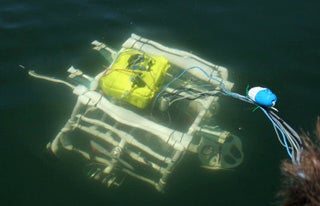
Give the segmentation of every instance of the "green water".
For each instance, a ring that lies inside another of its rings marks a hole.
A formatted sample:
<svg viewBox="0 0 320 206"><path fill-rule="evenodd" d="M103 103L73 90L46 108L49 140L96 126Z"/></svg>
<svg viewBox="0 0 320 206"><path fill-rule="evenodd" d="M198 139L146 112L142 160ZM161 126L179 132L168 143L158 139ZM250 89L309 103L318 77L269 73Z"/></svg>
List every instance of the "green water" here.
<svg viewBox="0 0 320 206"><path fill-rule="evenodd" d="M2 0L0 6L0 109L1 115L0 138L0 205L163 205L278 205L275 196L280 187L279 163L288 156L278 142L270 124L263 114L258 111L253 113L251 107L243 103L227 98L223 98L217 120L224 129L229 130L241 137L244 146L245 160L241 166L233 170L221 171L207 171L200 168L195 157L187 157L177 169L170 180L165 194L159 194L153 188L133 180L128 180L120 189L112 191L83 179L82 175L63 163L47 155L45 147L63 125L69 116L76 99L67 88L31 78L18 65L57 77L65 77L67 67L74 65L94 75L102 60L91 50L90 42L96 39L104 42L115 48L119 48L121 44L132 32L170 46L190 51L208 60L228 68L230 73L230 80L235 82L234 92L244 93L247 85L253 86L258 85L269 87L277 94L279 100L277 106L282 117L295 128L311 129L316 116L320 114L319 80L320 76L320 21L318 1L190 1L105 1L101 0L83 1L66 0L57 2L32 0L22 2L17 0Z"/></svg>

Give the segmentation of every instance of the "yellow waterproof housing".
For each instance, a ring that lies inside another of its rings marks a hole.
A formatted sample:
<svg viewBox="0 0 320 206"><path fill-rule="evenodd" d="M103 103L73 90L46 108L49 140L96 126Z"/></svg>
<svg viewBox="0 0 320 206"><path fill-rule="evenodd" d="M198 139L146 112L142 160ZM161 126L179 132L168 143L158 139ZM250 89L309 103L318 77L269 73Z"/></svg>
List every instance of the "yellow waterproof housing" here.
<svg viewBox="0 0 320 206"><path fill-rule="evenodd" d="M167 71L170 67L170 65L165 57L147 55L140 51L133 49L125 49L120 52L117 58L111 66L106 71L100 80L100 86L105 95L119 99L129 103L141 109L145 108L155 95L155 94L161 87Z"/></svg>

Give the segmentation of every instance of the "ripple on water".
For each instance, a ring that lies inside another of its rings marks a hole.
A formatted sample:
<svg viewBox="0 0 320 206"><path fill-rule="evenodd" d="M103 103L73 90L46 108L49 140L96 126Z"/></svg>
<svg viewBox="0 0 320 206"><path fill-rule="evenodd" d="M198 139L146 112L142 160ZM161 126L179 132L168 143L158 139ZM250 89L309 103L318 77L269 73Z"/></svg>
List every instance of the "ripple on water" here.
<svg viewBox="0 0 320 206"><path fill-rule="evenodd" d="M21 28L40 23L40 19L38 18L36 14L38 13L39 9L38 7L32 4L26 3L17 2L13 3L12 2L8 3L4 3L0 8L0 28L3 29L11 30Z"/></svg>

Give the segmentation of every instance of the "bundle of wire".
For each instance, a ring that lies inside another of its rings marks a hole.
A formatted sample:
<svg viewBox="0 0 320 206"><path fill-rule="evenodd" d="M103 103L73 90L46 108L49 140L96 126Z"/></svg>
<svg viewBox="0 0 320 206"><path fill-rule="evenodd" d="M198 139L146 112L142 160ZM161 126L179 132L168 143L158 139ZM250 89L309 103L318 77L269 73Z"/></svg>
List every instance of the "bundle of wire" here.
<svg viewBox="0 0 320 206"><path fill-rule="evenodd" d="M153 106L163 94L169 87L173 83L181 78L185 74L189 71L195 69L199 70L207 77L209 81L216 81L221 89L218 92L224 95L229 96L254 105L263 112L270 121L275 131L279 141L281 145L285 147L288 154L292 161L294 165L299 165L300 161L300 155L302 151L302 141L296 131L288 124L274 112L278 110L274 108L275 100L272 105L268 105L262 104L251 97L248 96L248 93L244 96L240 94L232 92L226 89L223 81L215 77L211 76L202 68L198 66L194 66L189 68L188 68L183 71L169 82L163 88L157 95L154 100ZM216 89L212 91L203 92L199 92L197 96L193 95L192 98L199 98L204 95L216 95L218 91Z"/></svg>

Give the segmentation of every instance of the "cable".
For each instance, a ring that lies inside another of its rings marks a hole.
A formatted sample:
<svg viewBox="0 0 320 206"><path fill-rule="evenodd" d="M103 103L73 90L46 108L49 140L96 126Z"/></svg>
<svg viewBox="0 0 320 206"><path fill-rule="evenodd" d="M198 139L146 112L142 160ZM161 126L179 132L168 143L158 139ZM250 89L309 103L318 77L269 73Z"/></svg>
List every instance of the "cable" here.
<svg viewBox="0 0 320 206"><path fill-rule="evenodd" d="M302 141L296 131L293 129L283 120L276 114L272 110L277 111L277 109L273 107L275 103L276 97L270 106L266 106L265 104L260 104L260 102L256 102L253 98L236 93L230 91L225 88L223 81L219 79L209 75L204 69L198 66L193 66L186 69L164 86L162 90L158 93L153 102L153 108L158 99L166 90L171 84L182 77L188 71L193 69L197 69L201 71L210 80L216 81L219 85L221 89L221 93L223 94L257 106L265 115L271 123L274 129L279 141L281 145L285 147L288 154L294 164L298 165L300 162L300 156L302 149ZM213 91L205 93L206 92L199 92L197 98L204 94L210 95L216 95L218 91L214 90L216 92L212 94ZM181 97L171 101L171 103L182 99L189 98L187 97ZM266 89L260 87L257 89Z"/></svg>

